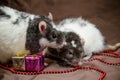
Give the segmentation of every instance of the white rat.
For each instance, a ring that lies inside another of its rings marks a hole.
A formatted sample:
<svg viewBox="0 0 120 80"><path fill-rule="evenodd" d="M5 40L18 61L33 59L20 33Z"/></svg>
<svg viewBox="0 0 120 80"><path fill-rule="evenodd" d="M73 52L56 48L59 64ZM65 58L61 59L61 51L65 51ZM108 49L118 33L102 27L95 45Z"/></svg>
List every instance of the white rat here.
<svg viewBox="0 0 120 80"><path fill-rule="evenodd" d="M42 49L46 47L59 48L63 46L64 44L64 36L62 32L56 30L55 26L52 20L52 16L50 13L48 17L45 16L35 15L23 12L13 9L9 7L4 6L0 6L0 61L1 63L5 63L13 56L19 53L19 54L24 53L29 54L27 53L33 54L38 52Z"/></svg>
<svg viewBox="0 0 120 80"><path fill-rule="evenodd" d="M111 46L105 42L105 40L102 34L98 28L97 30L97 27L93 24L81 18L68 18L70 19L66 19L60 22L57 27L58 27L58 30L65 32L73 32L77 34L78 36L79 34L80 39L84 41L81 42L84 42L83 48L84 50L84 56L87 56L83 59L89 59L92 55L92 53L100 52L106 50L106 49L115 50L120 47L120 43L115 44L117 45Z"/></svg>

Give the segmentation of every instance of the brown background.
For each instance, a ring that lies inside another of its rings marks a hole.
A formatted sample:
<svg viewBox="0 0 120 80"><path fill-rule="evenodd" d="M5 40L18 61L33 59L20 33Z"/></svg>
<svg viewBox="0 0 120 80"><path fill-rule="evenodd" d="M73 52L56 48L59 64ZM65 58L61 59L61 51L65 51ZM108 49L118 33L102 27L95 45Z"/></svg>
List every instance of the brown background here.
<svg viewBox="0 0 120 80"><path fill-rule="evenodd" d="M54 20L56 23L60 21L65 18L72 17L78 17L82 16L83 18L88 20L97 26L101 31L106 38L108 42L108 43L113 44L119 42L120 42L120 9L120 0L0 0L0 4L9 6L17 9L20 10L28 12L35 14L46 15L49 13L47 12L52 12L53 16L54 16Z"/></svg>

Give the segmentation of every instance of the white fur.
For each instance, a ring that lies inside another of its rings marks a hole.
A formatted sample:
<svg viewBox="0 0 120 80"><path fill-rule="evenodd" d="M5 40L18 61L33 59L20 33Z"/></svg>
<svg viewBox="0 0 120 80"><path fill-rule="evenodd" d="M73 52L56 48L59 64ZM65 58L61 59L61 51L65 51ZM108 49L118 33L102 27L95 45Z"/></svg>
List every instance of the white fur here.
<svg viewBox="0 0 120 80"><path fill-rule="evenodd" d="M46 38L42 38L39 40L39 44L40 44L42 48L46 47L46 44L50 43L49 42Z"/></svg>
<svg viewBox="0 0 120 80"><path fill-rule="evenodd" d="M73 47L77 47L77 44L76 46L75 41L71 41L71 43Z"/></svg>
<svg viewBox="0 0 120 80"><path fill-rule="evenodd" d="M25 14L30 16L25 20L20 20L22 21L18 24L13 24L14 20L15 22L17 18L19 18L20 15L16 13L16 10L6 7L0 7L0 9L3 9L5 13L6 13L12 18L7 18L9 19L2 17L0 19L0 60L1 62L5 62L9 59L12 58L10 57L18 53L27 53L27 51L25 49L26 31L28 26L28 22L29 18L32 19L34 18L34 16L29 14Z"/></svg>
<svg viewBox="0 0 120 80"><path fill-rule="evenodd" d="M63 41L64 42L60 45L55 42L49 42L46 38L42 38L39 40L39 44L40 44L42 48L45 48L47 44L47 47L56 48L60 48L62 47L67 43Z"/></svg>
<svg viewBox="0 0 120 80"><path fill-rule="evenodd" d="M90 53L94 52L98 52L103 50L105 48L104 43L104 38L101 33L95 26L96 25L89 23L91 22L86 21L81 18L69 18L71 19L66 19L61 22L58 26L58 28L60 31L69 32L70 32L70 31L75 33L79 35L79 37L85 40L85 43L83 47L85 51L85 54L88 55L92 55Z"/></svg>

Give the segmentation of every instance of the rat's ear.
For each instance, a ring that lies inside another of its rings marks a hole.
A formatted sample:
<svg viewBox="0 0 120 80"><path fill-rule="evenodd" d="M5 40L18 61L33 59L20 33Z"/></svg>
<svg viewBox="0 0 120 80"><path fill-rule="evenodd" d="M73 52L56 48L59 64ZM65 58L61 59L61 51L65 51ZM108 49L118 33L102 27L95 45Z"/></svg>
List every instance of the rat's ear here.
<svg viewBox="0 0 120 80"><path fill-rule="evenodd" d="M80 41L82 45L83 47L85 43L84 39L81 39Z"/></svg>
<svg viewBox="0 0 120 80"><path fill-rule="evenodd" d="M39 30L42 35L45 35L46 30L47 26L47 23L45 21L41 21L39 24Z"/></svg>
<svg viewBox="0 0 120 80"><path fill-rule="evenodd" d="M48 17L50 20L53 20L53 16L51 12L49 12Z"/></svg>

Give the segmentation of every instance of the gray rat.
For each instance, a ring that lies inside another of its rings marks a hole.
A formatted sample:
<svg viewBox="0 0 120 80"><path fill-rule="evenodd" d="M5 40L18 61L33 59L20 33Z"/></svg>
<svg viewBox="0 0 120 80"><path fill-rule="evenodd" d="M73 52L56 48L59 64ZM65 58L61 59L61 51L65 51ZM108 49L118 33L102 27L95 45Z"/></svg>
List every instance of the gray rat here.
<svg viewBox="0 0 120 80"><path fill-rule="evenodd" d="M93 53L97 53L103 51L107 49L112 50L116 50L120 47L120 43L118 43L112 46L108 44L107 43L104 38L102 34L95 26L96 25L91 24L90 22L86 21L81 18L69 18L71 19L66 19L60 22L59 26L58 24L58 29L63 32L66 33L66 37L65 35L66 40L66 44L63 48L59 49L47 48L48 52L52 54L52 56L56 57L62 60L58 61L57 60L58 64L59 64L63 66L63 65L65 66L69 64L69 66L72 65L74 65L78 63L79 64L81 64L82 59L87 59L91 58L92 54Z"/></svg>
<svg viewBox="0 0 120 80"><path fill-rule="evenodd" d="M1 63L5 63L13 56L17 54L24 54L22 53L29 54L27 53L33 54L37 53L46 47L59 48L61 48L64 44L64 36L62 32L61 31L57 31L55 27L56 27L52 20L52 16L50 13L48 17L47 16L35 15L24 12L19 11L11 8L9 7L4 6L0 6L0 61Z"/></svg>
<svg viewBox="0 0 120 80"><path fill-rule="evenodd" d="M45 56L46 54L48 59L49 58L57 62L60 66L71 67L72 67L78 64L80 60L83 56L84 52L83 45L82 47L83 44L82 39L76 34L72 32L66 32L64 33L65 35L66 44L61 48L59 48L57 49L48 47L44 52L45 52Z"/></svg>

